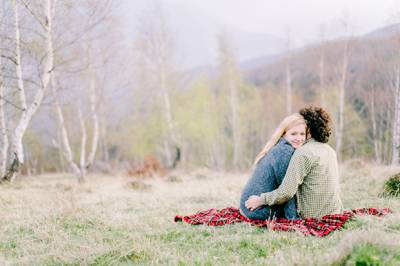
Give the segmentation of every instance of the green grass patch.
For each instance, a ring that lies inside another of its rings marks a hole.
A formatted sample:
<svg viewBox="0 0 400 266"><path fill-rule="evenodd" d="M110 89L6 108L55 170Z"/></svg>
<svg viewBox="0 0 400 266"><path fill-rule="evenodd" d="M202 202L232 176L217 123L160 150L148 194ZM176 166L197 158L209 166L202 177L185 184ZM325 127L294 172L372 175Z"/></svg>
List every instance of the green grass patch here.
<svg viewBox="0 0 400 266"><path fill-rule="evenodd" d="M352 230L359 229L366 225L367 224L365 220L358 217L352 217L354 218L350 218L343 226L341 230Z"/></svg>
<svg viewBox="0 0 400 266"><path fill-rule="evenodd" d="M13 257L17 256L17 252L19 247L18 246L17 242L15 239L12 239L3 241L0 242L0 253L5 254L6 254L11 257Z"/></svg>
<svg viewBox="0 0 400 266"><path fill-rule="evenodd" d="M399 231L400 233L400 223L396 223L396 224L389 225L388 228L391 230Z"/></svg>
<svg viewBox="0 0 400 266"><path fill-rule="evenodd" d="M353 249L352 252L341 261L332 265L351 265L364 266L387 265L400 265L400 254L392 251L389 251L383 248L370 244L364 244Z"/></svg>
<svg viewBox="0 0 400 266"><path fill-rule="evenodd" d="M248 253L250 256L253 255L256 257L266 257L268 254L265 246L258 244L251 240L240 240L239 243L238 248L239 246L239 252Z"/></svg>
<svg viewBox="0 0 400 266"><path fill-rule="evenodd" d="M116 250L112 250L96 257L89 265L93 266L97 266L120 265L136 265L144 263L148 261L149 257L147 253L143 251L137 251L132 249L127 252L123 253L120 252L122 251Z"/></svg>
<svg viewBox="0 0 400 266"><path fill-rule="evenodd" d="M76 217L74 216L65 216L63 217L59 217L56 219L56 223L67 233L72 236L76 237L83 236L90 230L93 230L97 225L98 227L98 222L95 220L88 219Z"/></svg>

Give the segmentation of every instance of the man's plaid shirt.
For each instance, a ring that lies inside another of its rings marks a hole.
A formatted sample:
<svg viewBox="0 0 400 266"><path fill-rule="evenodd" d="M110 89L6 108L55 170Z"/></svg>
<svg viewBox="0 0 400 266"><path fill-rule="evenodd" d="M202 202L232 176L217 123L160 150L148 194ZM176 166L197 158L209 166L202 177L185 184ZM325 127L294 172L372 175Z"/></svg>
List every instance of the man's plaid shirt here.
<svg viewBox="0 0 400 266"><path fill-rule="evenodd" d="M342 213L342 203L340 198L339 177L336 153L328 144L315 141L314 139L309 139L306 143L297 149L294 153L290 161L286 174L282 183L277 189L271 192L260 194L266 205L272 205L284 203L290 199L296 194L299 213L302 217L321 217L328 214Z"/></svg>

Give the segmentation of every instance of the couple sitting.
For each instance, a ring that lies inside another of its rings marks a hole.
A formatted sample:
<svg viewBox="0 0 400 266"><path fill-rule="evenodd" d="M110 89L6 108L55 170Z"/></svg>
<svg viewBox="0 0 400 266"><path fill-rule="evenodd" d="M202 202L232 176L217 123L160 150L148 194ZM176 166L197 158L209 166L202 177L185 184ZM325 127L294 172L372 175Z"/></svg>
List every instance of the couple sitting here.
<svg viewBox="0 0 400 266"><path fill-rule="evenodd" d="M329 115L324 109L316 107L302 108L299 113L288 116L283 120L258 156L255 161L255 170L242 192L240 203L241 214L251 219L263 220L277 218L295 219L309 217L321 217L328 214L342 213L342 203L340 197L338 165L335 151L327 144L331 131L331 119Z"/></svg>

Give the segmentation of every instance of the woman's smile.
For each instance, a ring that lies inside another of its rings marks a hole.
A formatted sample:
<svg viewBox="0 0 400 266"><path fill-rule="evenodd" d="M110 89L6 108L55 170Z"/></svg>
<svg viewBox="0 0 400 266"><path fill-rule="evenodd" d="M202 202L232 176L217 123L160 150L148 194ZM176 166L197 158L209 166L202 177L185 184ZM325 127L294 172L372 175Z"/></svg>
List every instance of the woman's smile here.
<svg viewBox="0 0 400 266"><path fill-rule="evenodd" d="M298 148L299 147L303 144L306 138L306 125L304 124L300 124L291 128L285 133L284 137L294 148Z"/></svg>

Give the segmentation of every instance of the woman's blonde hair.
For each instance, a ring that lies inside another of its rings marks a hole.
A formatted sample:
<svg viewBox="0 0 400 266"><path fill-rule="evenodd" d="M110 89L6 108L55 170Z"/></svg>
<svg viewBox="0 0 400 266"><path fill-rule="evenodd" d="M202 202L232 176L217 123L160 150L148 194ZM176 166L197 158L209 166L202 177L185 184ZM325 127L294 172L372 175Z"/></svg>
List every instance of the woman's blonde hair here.
<svg viewBox="0 0 400 266"><path fill-rule="evenodd" d="M269 151L279 140L288 130L295 126L302 124L306 124L306 123L303 117L299 113L295 113L293 114L288 116L283 119L266 144L259 154L257 155L255 160L254 165L258 165L257 164Z"/></svg>

